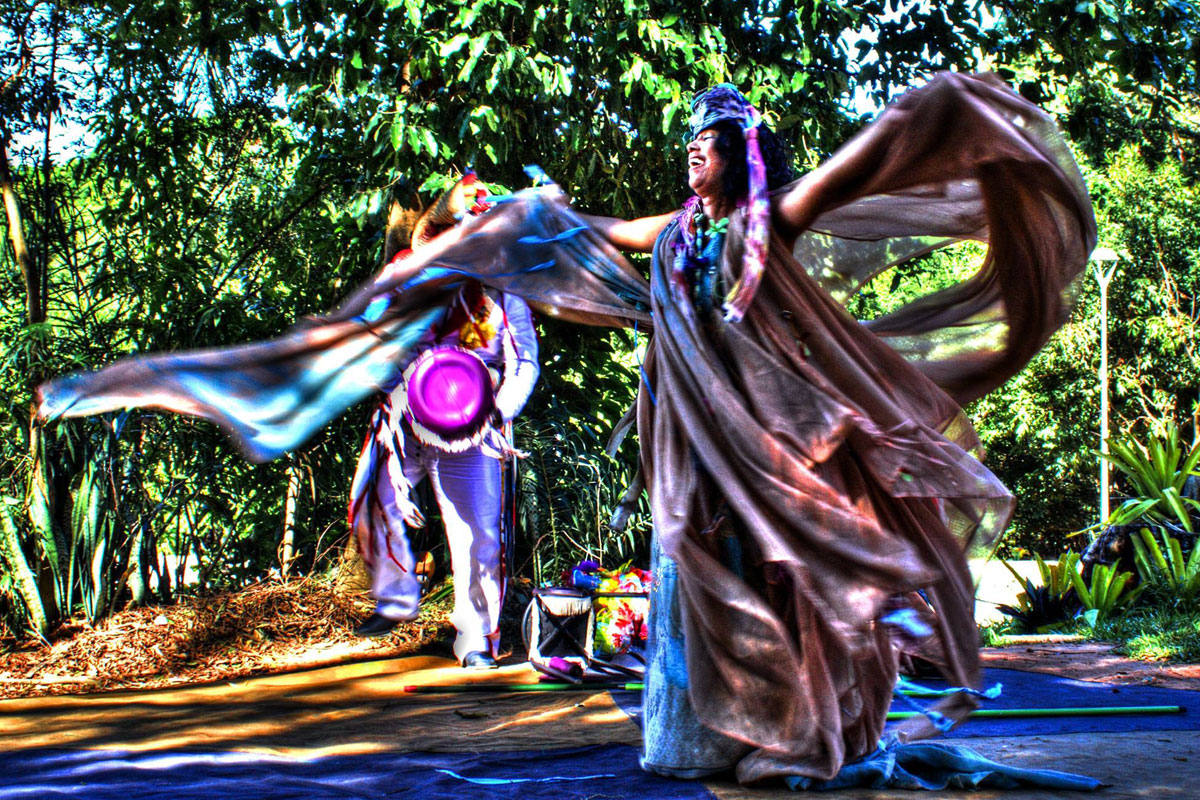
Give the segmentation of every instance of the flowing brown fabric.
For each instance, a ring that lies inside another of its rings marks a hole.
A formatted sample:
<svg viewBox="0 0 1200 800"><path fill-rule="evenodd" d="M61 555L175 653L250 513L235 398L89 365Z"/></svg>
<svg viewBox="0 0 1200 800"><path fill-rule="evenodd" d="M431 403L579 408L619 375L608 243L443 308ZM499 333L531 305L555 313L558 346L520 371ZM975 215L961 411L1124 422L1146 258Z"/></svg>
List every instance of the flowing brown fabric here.
<svg viewBox="0 0 1200 800"><path fill-rule="evenodd" d="M743 322L731 324L697 310L671 272L674 223L658 242L649 294L642 278L572 212L557 189L531 191L445 234L404 262L404 271L379 276L334 313L272 342L243 348L131 360L45 386L43 412L53 417L150 404L217 420L256 458L272 457L368 391L466 276L521 296L548 313L590 324L648 324L653 313L654 336L645 367L655 400L640 392L638 414L642 458L657 534L678 566L692 704L706 725L755 747L737 768L743 782L785 774L827 778L877 745L894 684L899 651L914 644L879 619L923 590L936 612L936 635L923 643L953 681L970 686L980 680L972 592L965 552L991 543L1007 522L1013 498L977 460L980 445L957 403L981 396L1017 372L1065 319L1069 284L1095 243L1095 222L1079 173L1049 118L992 78L947 74L903 97L801 184L822 202L814 222L795 244L773 237L763 282ZM866 325L851 319L839 304L870 278L917 254L966 238L988 243L988 255L975 277ZM746 219L740 212L732 217L722 260L727 286L737 281ZM736 536L744 557L740 574L726 566L717 547L721 536ZM973 702L959 694L939 709L958 720ZM343 352L356 371L352 386L335 378ZM913 736L931 732L916 722Z"/></svg>
<svg viewBox="0 0 1200 800"><path fill-rule="evenodd" d="M527 297L542 313L596 325L649 325L647 284L640 274L567 206L567 200L555 186L525 193L485 215L467 220L364 285L331 314L302 322L277 339L241 346L126 358L95 372L63 376L40 386L40 415L47 419L87 415L134 407L155 408L201 417L219 425L252 461L267 461L300 446L318 429L392 380L411 347L441 318L467 279L474 278L503 291Z"/></svg>
<svg viewBox="0 0 1200 800"><path fill-rule="evenodd" d="M738 779L749 783L779 774L832 778L844 763L874 750L882 731L904 642L899 632L878 621L922 588L936 612L937 636L924 645L959 685L978 686L979 673L972 586L964 551L991 543L1009 520L1012 496L973 456L980 446L955 401L978 397L1014 374L1062 322L1068 310L1064 295L1096 240L1090 205L1076 169L1044 115L991 79L949 74L906 96L807 180L820 197L840 198L843 204L821 215L791 253L787 242L773 238L763 285L742 324L725 325L713 314L702 317L670 270L678 232L674 222L657 243L651 284L656 335L646 367L656 404L643 391L638 408L642 455L657 534L678 567L692 705L706 726L757 747L738 766ZM866 326L851 318L823 286L845 294L895 263L948 242L969 238L989 242L989 254L976 277ZM726 281L732 281L741 262L744 214L733 216L722 258ZM718 529L737 535L744 555L740 576L722 562ZM973 702L960 694L938 709L955 720L967 713ZM917 723L907 733L927 735L931 726ZM721 507L728 507L728 522L715 519Z"/></svg>

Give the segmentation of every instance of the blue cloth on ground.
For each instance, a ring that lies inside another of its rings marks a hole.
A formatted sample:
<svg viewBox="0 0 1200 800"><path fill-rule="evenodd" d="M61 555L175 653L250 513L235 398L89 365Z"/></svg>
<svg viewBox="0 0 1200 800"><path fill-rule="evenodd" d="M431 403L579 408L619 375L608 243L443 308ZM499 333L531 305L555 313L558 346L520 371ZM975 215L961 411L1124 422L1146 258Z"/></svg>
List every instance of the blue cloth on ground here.
<svg viewBox="0 0 1200 800"><path fill-rule="evenodd" d="M1062 707L1080 708L1179 705L1187 710L1182 714L1115 716L1024 718L971 718L947 734L947 738L962 738L1013 735L1049 735L1079 733L1200 730L1200 692L1149 686L1119 685L1076 680L1050 674L990 668L984 671L984 687L1000 682L1004 688L998 699L982 701L982 708L992 709ZM916 683L934 688L941 688L947 685L944 681L921 679Z"/></svg>
<svg viewBox="0 0 1200 800"><path fill-rule="evenodd" d="M1002 683L1004 689L997 699L983 701L982 707L990 708L1148 706L1177 705L1185 708L1185 713L1160 715L1024 718L973 718L946 734L947 738L962 738L1016 735L1046 735L1080 733L1200 730L1200 692L1149 686L1118 685L1074 680L1049 674L990 668L984 671L984 687ZM634 692L613 692L614 702L628 714L635 723L641 725L641 694ZM916 683L933 688L946 688L945 681L922 679ZM902 703L895 703L892 710L909 710Z"/></svg>
<svg viewBox="0 0 1200 800"><path fill-rule="evenodd" d="M181 750L149 752L45 748L0 752L0 800L74 798L85 800L228 800L241 797L256 800L330 800L398 798L425 800L584 800L622 800L629 797L650 797L668 800L715 800L701 783L670 780L643 772L638 765L638 749L625 744L554 750L439 754L390 752L308 758L251 752Z"/></svg>
<svg viewBox="0 0 1200 800"><path fill-rule="evenodd" d="M984 701L983 707L991 709L1060 707L1081 708L1145 706L1182 706L1185 713L1083 717L1009 718L973 718L947 734L947 738L1151 731L1200 730L1200 692L1147 686L1119 685L1075 680L1049 674L1003 669L986 669L983 686L1004 685L999 697ZM1022 769L993 762L963 746L943 741L928 741L902 745L894 743L853 764L846 765L834 779L822 782L796 776L787 781L792 789L825 790L856 787L906 789L1007 789L1027 787L1050 789L1094 790L1103 785L1091 778L1049 770ZM632 692L613 692L613 699L637 724L642 725L641 694ZM921 679L917 684L934 689L949 688L945 681ZM905 704L898 698L894 710L908 710Z"/></svg>
<svg viewBox="0 0 1200 800"><path fill-rule="evenodd" d="M1050 770L1024 769L1003 765L985 758L966 747L942 742L921 742L908 744L891 744L857 762L845 765L834 779L822 781L801 777L791 777L785 780L793 790L831 790L847 788L888 788L912 790L976 789L1012 789L1028 787L1091 791L1104 785L1092 778Z"/></svg>

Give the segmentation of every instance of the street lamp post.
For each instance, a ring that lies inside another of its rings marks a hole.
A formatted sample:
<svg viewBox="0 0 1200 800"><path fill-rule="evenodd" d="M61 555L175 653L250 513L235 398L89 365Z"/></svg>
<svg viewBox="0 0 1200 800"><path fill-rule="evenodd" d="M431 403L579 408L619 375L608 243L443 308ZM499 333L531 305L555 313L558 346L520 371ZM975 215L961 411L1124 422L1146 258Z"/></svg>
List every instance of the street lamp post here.
<svg viewBox="0 0 1200 800"><path fill-rule="evenodd" d="M1107 290L1120 256L1111 248L1096 248L1091 257L1093 264L1093 274L1097 282L1100 294L1101 311L1100 318L1100 362L1098 379L1100 392L1100 524L1102 525L1109 519L1110 509L1108 446L1109 430L1109 392L1107 346Z"/></svg>

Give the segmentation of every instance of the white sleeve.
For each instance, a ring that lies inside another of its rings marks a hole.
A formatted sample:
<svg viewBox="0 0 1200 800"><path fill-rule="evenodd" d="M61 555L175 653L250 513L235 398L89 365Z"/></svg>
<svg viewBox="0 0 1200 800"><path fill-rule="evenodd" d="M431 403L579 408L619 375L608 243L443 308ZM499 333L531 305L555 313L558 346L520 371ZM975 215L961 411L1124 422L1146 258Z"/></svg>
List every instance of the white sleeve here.
<svg viewBox="0 0 1200 800"><path fill-rule="evenodd" d="M506 369L495 399L497 410L505 420L511 420L519 414L531 394L540 372L537 336L529 306L519 297L505 292L502 298L506 324L516 350L515 357L506 357Z"/></svg>

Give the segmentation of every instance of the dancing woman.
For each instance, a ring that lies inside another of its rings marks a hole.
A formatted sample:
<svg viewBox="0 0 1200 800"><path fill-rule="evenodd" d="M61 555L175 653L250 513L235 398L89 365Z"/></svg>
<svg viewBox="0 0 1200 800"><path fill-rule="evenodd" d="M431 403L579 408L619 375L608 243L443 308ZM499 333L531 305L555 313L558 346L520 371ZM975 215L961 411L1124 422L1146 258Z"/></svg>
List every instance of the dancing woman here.
<svg viewBox="0 0 1200 800"><path fill-rule="evenodd" d="M880 737L905 638L931 639L941 663L964 686L978 683L971 585L961 541L951 532L943 505L961 506L977 524L991 510L990 538L1004 522L1009 499L1001 484L965 452L978 447L951 398L830 298L794 255L796 239L845 184L837 169L854 171L854 158L871 160L871 154L844 150L820 181L771 186L761 151L779 152L756 111L733 87L721 85L696 97L686 155L691 198L678 213L632 221L589 219L618 248L652 252L652 310L657 327L637 420L655 524L656 591L644 761L648 769L689 777L736 767L743 782L790 774L830 778L843 762L873 750ZM911 602L921 588L941 612L936 632ZM910 624L894 628L880 621L906 607Z"/></svg>

